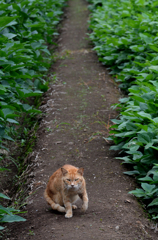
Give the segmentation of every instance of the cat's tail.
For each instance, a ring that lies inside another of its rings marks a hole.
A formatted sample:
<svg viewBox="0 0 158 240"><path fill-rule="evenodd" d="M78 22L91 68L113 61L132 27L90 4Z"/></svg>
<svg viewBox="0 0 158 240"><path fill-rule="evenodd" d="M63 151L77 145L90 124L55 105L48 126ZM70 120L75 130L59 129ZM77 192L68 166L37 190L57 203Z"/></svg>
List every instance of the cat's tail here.
<svg viewBox="0 0 158 240"><path fill-rule="evenodd" d="M44 196L47 202L52 208L54 210L56 210L60 212L65 212L66 211L65 208L54 202L50 197L47 192L47 188L44 193Z"/></svg>

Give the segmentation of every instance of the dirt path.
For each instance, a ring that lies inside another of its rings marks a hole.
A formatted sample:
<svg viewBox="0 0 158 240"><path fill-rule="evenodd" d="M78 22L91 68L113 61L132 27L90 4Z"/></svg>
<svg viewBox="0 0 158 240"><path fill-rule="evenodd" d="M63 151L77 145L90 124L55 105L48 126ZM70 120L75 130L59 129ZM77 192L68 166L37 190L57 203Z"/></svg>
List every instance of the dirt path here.
<svg viewBox="0 0 158 240"><path fill-rule="evenodd" d="M149 221L145 219L143 211L134 197L131 196L127 193L134 188L134 183L133 179L123 174L124 166L120 165L120 162L114 159L114 152L109 151L109 145L102 137L108 137L109 119L115 117L117 113L110 109L111 104L117 102L119 97L119 92L113 81L104 68L98 61L96 55L92 50L86 34L88 16L87 3L83 0L70 0L69 6L66 10L66 17L64 21L59 41L58 55L59 59L52 68L52 73L56 72L57 78L57 82L52 84L44 99L41 108L46 114L42 122L38 132L38 140L33 161L40 165L35 169L33 181L34 182L32 191L36 190L36 192L28 198L27 213L25 216L28 221L24 223L12 224L13 228L10 239L27 239L46 240L44 239L67 240L72 239L79 240L102 239L111 240L158 239L153 230L151 231L149 227ZM83 215L79 209L75 210L73 218L69 219L65 219L64 215L50 210L43 197L43 193L49 178L55 170L66 163L69 163L78 167L84 167L87 184L87 189L89 197L89 207L87 212Z"/></svg>

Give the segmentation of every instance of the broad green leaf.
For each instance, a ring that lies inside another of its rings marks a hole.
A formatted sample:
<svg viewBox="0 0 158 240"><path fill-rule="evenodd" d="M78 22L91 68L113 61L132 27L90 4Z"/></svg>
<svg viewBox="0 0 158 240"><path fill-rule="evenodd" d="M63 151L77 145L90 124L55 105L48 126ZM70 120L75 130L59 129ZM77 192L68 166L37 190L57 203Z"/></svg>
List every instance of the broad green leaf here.
<svg viewBox="0 0 158 240"><path fill-rule="evenodd" d="M19 216L15 215L5 215L0 221L1 222L11 222L9 223L14 222L26 221L27 220Z"/></svg>
<svg viewBox="0 0 158 240"><path fill-rule="evenodd" d="M158 117L155 118L151 120L153 121L153 122L157 124L158 122Z"/></svg>
<svg viewBox="0 0 158 240"><path fill-rule="evenodd" d="M156 198L147 206L150 207L148 206L153 206L158 205L158 198Z"/></svg>
<svg viewBox="0 0 158 240"><path fill-rule="evenodd" d="M151 185L147 183L142 183L141 185L144 190L149 193L153 191L154 190L156 186L155 185Z"/></svg>
<svg viewBox="0 0 158 240"><path fill-rule="evenodd" d="M152 120L151 115L147 113L143 112L140 112L136 114L140 116L140 117L147 118L151 120Z"/></svg>
<svg viewBox="0 0 158 240"><path fill-rule="evenodd" d="M151 138L150 138L149 134L144 132L145 133L138 133L138 141L142 143L145 143L146 144L151 142Z"/></svg>
<svg viewBox="0 0 158 240"><path fill-rule="evenodd" d="M139 171L135 170L131 171L124 172L124 174L128 175L132 175L139 174Z"/></svg>
<svg viewBox="0 0 158 240"><path fill-rule="evenodd" d="M150 66L149 69L154 71L158 72L158 66Z"/></svg>
<svg viewBox="0 0 158 240"><path fill-rule="evenodd" d="M8 121L6 122L15 123L13 124L18 124L20 123L15 120L10 118L5 119Z"/></svg>
<svg viewBox="0 0 158 240"><path fill-rule="evenodd" d="M0 126L0 138L4 138L3 137L5 133L5 127L1 126L3 127Z"/></svg>
<svg viewBox="0 0 158 240"><path fill-rule="evenodd" d="M27 104L23 104L22 106L26 112L27 111L28 111L32 109L32 106L31 106Z"/></svg>
<svg viewBox="0 0 158 240"><path fill-rule="evenodd" d="M127 130L137 130L138 129L136 125L135 124L131 122L127 122L126 126Z"/></svg>
<svg viewBox="0 0 158 240"><path fill-rule="evenodd" d="M145 147L145 149L147 149L153 146L154 143L152 142L154 141L147 143Z"/></svg>
<svg viewBox="0 0 158 240"><path fill-rule="evenodd" d="M6 88L2 85L0 85L0 90L4 91L5 92L6 92Z"/></svg>
<svg viewBox="0 0 158 240"><path fill-rule="evenodd" d="M147 44L148 44L152 43L153 39L154 38L149 37L145 34L140 33L139 35L142 40Z"/></svg>
<svg viewBox="0 0 158 240"><path fill-rule="evenodd" d="M135 189L137 190L130 191L129 194L133 194L134 195L137 197L144 197L146 195L143 189Z"/></svg>
<svg viewBox="0 0 158 240"><path fill-rule="evenodd" d="M14 21L17 17L18 19L18 16L13 17L3 16L4 17L0 17L0 28L1 30L6 27L9 26L11 26L17 24L17 23L18 22Z"/></svg>
<svg viewBox="0 0 158 240"><path fill-rule="evenodd" d="M147 176L143 178L138 178L139 181L145 181L150 182L154 180L150 177L148 176Z"/></svg>
<svg viewBox="0 0 158 240"><path fill-rule="evenodd" d="M123 145L125 144L123 143L121 143L115 146L111 146L110 149L111 150L116 150L114 151L121 150Z"/></svg>
<svg viewBox="0 0 158 240"><path fill-rule="evenodd" d="M6 214L10 214L8 215L12 214L9 209L4 207L1 205L0 206L0 215L5 213Z"/></svg>
<svg viewBox="0 0 158 240"><path fill-rule="evenodd" d="M145 131L149 130L148 129L148 126L147 125L143 125L141 124L135 123L136 126L144 130Z"/></svg>
<svg viewBox="0 0 158 240"><path fill-rule="evenodd" d="M51 55L50 51L46 48L44 48L41 50L49 55Z"/></svg>
<svg viewBox="0 0 158 240"><path fill-rule="evenodd" d="M18 35L11 33L4 33L3 35L9 39L12 39Z"/></svg>
<svg viewBox="0 0 158 240"><path fill-rule="evenodd" d="M3 108L2 111L4 115L4 116L6 119L7 115L12 114L14 111L9 108Z"/></svg>
<svg viewBox="0 0 158 240"><path fill-rule="evenodd" d="M132 160L128 157L116 157L116 159L123 160L126 162L128 162Z"/></svg>
<svg viewBox="0 0 158 240"><path fill-rule="evenodd" d="M158 88L158 82L156 81L151 81L153 80L149 81L157 88L156 91Z"/></svg>
<svg viewBox="0 0 158 240"><path fill-rule="evenodd" d="M0 194L0 198L2 198L10 200L11 199L7 196L1 193Z"/></svg>
<svg viewBox="0 0 158 240"><path fill-rule="evenodd" d="M3 138L11 141L16 141L8 135L6 133L5 135L4 133Z"/></svg>
<svg viewBox="0 0 158 240"><path fill-rule="evenodd" d="M134 46L130 46L130 50L131 49L135 52L140 52L144 51L145 47L141 45L132 45Z"/></svg>
<svg viewBox="0 0 158 240"><path fill-rule="evenodd" d="M152 45L150 45L150 48L155 51L158 52L158 48L156 46Z"/></svg>
<svg viewBox="0 0 158 240"><path fill-rule="evenodd" d="M120 130L126 127L126 126L128 122L125 122L121 123L118 127L119 131Z"/></svg>

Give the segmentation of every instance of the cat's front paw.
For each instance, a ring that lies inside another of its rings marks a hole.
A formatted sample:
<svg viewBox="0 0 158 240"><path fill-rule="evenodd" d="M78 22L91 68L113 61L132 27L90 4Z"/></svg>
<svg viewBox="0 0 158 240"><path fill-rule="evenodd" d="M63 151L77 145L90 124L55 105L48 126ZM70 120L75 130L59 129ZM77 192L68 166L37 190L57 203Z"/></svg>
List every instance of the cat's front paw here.
<svg viewBox="0 0 158 240"><path fill-rule="evenodd" d="M65 218L71 218L73 216L72 213L66 213L65 216Z"/></svg>
<svg viewBox="0 0 158 240"><path fill-rule="evenodd" d="M88 209L88 203L84 203L82 206L81 211L84 212Z"/></svg>

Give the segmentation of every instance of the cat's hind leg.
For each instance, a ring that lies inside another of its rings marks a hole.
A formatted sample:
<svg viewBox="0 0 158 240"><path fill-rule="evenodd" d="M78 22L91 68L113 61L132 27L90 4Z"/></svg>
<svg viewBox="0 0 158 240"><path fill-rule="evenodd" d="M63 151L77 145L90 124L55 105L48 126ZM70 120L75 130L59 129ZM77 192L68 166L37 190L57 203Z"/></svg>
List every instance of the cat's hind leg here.
<svg viewBox="0 0 158 240"><path fill-rule="evenodd" d="M48 194L46 190L45 189L44 196L48 204L51 206L53 210L56 210L60 212L66 212L66 209L60 205L54 202L50 196Z"/></svg>
<svg viewBox="0 0 158 240"><path fill-rule="evenodd" d="M72 205L72 209L77 209L78 207L76 205Z"/></svg>
<svg viewBox="0 0 158 240"><path fill-rule="evenodd" d="M55 210L59 211L60 212L66 212L66 209L58 204L57 204L53 202L51 205L52 209Z"/></svg>

